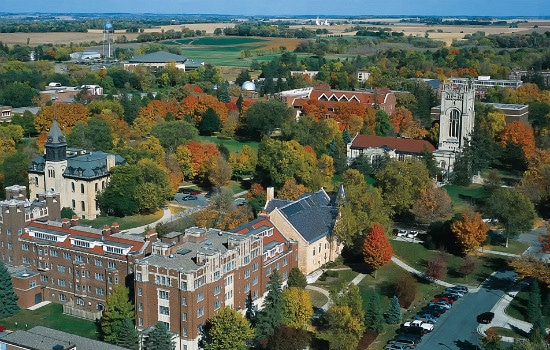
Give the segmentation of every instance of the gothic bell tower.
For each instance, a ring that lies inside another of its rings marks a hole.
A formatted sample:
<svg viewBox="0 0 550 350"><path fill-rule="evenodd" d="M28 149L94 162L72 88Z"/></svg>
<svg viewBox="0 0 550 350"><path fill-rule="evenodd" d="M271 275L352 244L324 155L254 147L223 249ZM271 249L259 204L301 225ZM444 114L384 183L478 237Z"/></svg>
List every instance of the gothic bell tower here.
<svg viewBox="0 0 550 350"><path fill-rule="evenodd" d="M67 146L66 139L62 132L56 119L54 119L50 128L45 145L45 166L44 183L45 187L44 190L54 190L64 194L64 187L63 174L67 166L67 156L66 152Z"/></svg>

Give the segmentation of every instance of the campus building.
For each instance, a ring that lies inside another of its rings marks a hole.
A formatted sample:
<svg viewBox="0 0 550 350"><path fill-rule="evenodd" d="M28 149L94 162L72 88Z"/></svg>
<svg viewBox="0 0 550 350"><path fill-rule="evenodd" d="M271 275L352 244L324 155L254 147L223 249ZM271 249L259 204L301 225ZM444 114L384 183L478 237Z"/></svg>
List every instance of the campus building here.
<svg viewBox="0 0 550 350"><path fill-rule="evenodd" d="M228 232L214 229L192 228L186 229L184 233L174 232L166 235L152 245L153 254L135 261L135 288L136 320L138 329L142 330L155 325L159 321L165 323L171 332L176 334L176 350L197 350L202 328L207 319L212 317L224 305L245 312L245 301L249 294L256 305L261 305L268 281L274 270L278 271L282 280L286 280L289 270L296 265L297 254L296 243L285 239L269 222L257 221L238 228L236 232Z"/></svg>
<svg viewBox="0 0 550 350"><path fill-rule="evenodd" d="M95 219L100 213L96 198L97 194L106 188L109 181L111 168L125 163L124 157L99 151L89 151L81 149L67 148L66 138L61 131L58 122L54 120L50 129L45 146L45 154L33 159L28 169L30 198L37 198L39 194L48 191L54 191L60 193L61 208L67 207L72 209L80 219Z"/></svg>

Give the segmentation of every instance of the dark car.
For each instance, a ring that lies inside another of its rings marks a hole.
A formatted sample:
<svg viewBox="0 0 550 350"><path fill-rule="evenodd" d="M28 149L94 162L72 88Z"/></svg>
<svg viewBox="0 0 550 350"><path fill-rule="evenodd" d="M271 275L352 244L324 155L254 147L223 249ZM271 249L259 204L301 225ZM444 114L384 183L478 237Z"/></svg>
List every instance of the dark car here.
<svg viewBox="0 0 550 350"><path fill-rule="evenodd" d="M3 332L7 330L7 328L5 326L1 325L0 326L0 332Z"/></svg>
<svg viewBox="0 0 550 350"><path fill-rule="evenodd" d="M460 299L461 295L448 291L443 291L445 292L442 292L441 296L451 299L455 301L459 299Z"/></svg>
<svg viewBox="0 0 550 350"><path fill-rule="evenodd" d="M420 335L403 333L402 334L398 334L394 339L395 340L401 342L399 341L407 340L411 340L415 342L416 345L422 341L422 337Z"/></svg>
<svg viewBox="0 0 550 350"><path fill-rule="evenodd" d="M440 317L446 310L435 309L430 307L426 307L422 309L422 312L425 313L429 314L436 317Z"/></svg>
<svg viewBox="0 0 550 350"><path fill-rule="evenodd" d="M494 317L494 313L492 312L485 312L477 316L477 321L480 323L487 324L491 323Z"/></svg>
<svg viewBox="0 0 550 350"><path fill-rule="evenodd" d="M195 195L189 195L184 197L183 196L182 200L187 201L192 200L196 200L197 198L197 196Z"/></svg>
<svg viewBox="0 0 550 350"><path fill-rule="evenodd" d="M420 336L424 335L426 331L425 330L424 328L417 326L411 326L407 327L402 327L400 331L401 334L409 334L413 335Z"/></svg>

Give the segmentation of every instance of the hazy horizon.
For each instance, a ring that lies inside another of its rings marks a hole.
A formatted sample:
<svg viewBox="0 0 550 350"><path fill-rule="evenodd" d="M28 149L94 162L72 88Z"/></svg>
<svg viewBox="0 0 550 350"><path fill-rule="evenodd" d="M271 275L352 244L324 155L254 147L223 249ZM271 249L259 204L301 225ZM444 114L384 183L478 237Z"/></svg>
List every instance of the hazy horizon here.
<svg viewBox="0 0 550 350"><path fill-rule="evenodd" d="M295 0L263 1L235 0L231 2L220 0L207 0L201 1L175 0L152 4L151 0L121 0L115 1L99 0L93 1L93 8L90 3L71 0L45 0L38 2L34 0L4 0L0 12L7 13L125 13L142 14L147 13L183 15L187 14L263 16L295 16L306 15L317 16L458 16L521 17L543 17L550 16L550 0L510 0L492 1L464 0L460 1L418 0L413 2L406 0L390 0L383 2L364 0L323 1L317 0Z"/></svg>

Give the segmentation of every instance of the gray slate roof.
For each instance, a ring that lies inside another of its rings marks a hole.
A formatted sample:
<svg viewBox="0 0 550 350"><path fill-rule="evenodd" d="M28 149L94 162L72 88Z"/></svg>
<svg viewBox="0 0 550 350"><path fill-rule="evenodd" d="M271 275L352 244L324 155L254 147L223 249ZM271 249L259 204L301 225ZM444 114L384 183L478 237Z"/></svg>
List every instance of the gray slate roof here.
<svg viewBox="0 0 550 350"><path fill-rule="evenodd" d="M62 132L56 119L54 119L50 128L47 138L47 143L54 144L62 144L66 143L66 141L65 137Z"/></svg>
<svg viewBox="0 0 550 350"><path fill-rule="evenodd" d="M98 341L40 326L36 326L26 331L20 330L10 333L1 338L0 339L0 343L4 341L23 346L24 349L43 350L52 350L55 345L62 345L64 349L67 349L76 346L76 350L128 350L126 348Z"/></svg>
<svg viewBox="0 0 550 350"><path fill-rule="evenodd" d="M167 63L171 61L175 61L177 63L183 63L187 61L187 57L170 53L165 51L158 51L152 53L136 57L129 59L129 63Z"/></svg>
<svg viewBox="0 0 550 350"><path fill-rule="evenodd" d="M270 212L277 208L300 234L305 240L311 243L331 233L334 227L338 211L338 207L332 203L331 199L325 191L322 189L312 194L308 193L303 195L297 200L293 202L278 199L274 199L267 203L266 207L266 211Z"/></svg>

